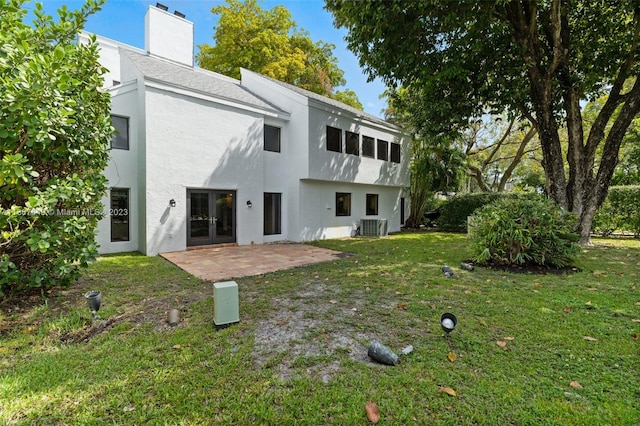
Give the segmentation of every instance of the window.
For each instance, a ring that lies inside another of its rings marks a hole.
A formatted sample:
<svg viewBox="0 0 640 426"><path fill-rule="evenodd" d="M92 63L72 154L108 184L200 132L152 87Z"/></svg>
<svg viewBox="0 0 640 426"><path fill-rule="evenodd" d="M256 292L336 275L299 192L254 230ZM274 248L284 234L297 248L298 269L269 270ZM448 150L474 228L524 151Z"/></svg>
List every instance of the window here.
<svg viewBox="0 0 640 426"><path fill-rule="evenodd" d="M362 156L365 157L375 158L375 149L374 138L366 136L363 136L362 141Z"/></svg>
<svg viewBox="0 0 640 426"><path fill-rule="evenodd" d="M336 193L336 216L351 216L350 210L351 206L351 193Z"/></svg>
<svg viewBox="0 0 640 426"><path fill-rule="evenodd" d="M264 235L272 235L281 234L281 221L282 217L281 212L281 203L282 193L264 193Z"/></svg>
<svg viewBox="0 0 640 426"><path fill-rule="evenodd" d="M378 213L378 194L366 194L366 215L377 215Z"/></svg>
<svg viewBox="0 0 640 426"><path fill-rule="evenodd" d="M112 188L110 192L110 210L111 232L111 242L125 241L129 241L129 189L123 188Z"/></svg>
<svg viewBox="0 0 640 426"><path fill-rule="evenodd" d="M281 145L280 140L281 130L280 128L266 125L264 127L264 150L274 152L281 152Z"/></svg>
<svg viewBox="0 0 640 426"><path fill-rule="evenodd" d="M401 197L400 202L400 212L401 225L405 225L405 198L403 197Z"/></svg>
<svg viewBox="0 0 640 426"><path fill-rule="evenodd" d="M347 131L346 132L346 142L345 153L358 156L359 154L359 134Z"/></svg>
<svg viewBox="0 0 640 426"><path fill-rule="evenodd" d="M112 126L116 129L116 133L112 136L111 147L113 149L129 150L129 118L115 115L111 115Z"/></svg>
<svg viewBox="0 0 640 426"><path fill-rule="evenodd" d="M329 126L327 126L326 134L327 140L327 150L329 151L342 152L342 130L340 129Z"/></svg>
<svg viewBox="0 0 640 426"><path fill-rule="evenodd" d="M388 142L383 140L378 140L377 143L377 158L380 160L388 160Z"/></svg>
<svg viewBox="0 0 640 426"><path fill-rule="evenodd" d="M395 143L391 143L390 146L390 159L392 162L399 163L401 162L401 148L400 144Z"/></svg>

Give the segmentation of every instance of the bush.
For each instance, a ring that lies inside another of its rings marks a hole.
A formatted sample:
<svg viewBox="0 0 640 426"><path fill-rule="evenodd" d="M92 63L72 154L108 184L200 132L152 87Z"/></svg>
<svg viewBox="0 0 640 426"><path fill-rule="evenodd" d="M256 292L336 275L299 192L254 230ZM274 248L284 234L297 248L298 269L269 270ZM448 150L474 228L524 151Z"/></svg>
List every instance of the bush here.
<svg viewBox="0 0 640 426"><path fill-rule="evenodd" d="M472 228L470 232L471 244L474 260L480 263L490 263L502 265L522 265L527 264L562 267L572 264L579 250L578 241L580 236L573 231L577 223L577 217L561 208L554 202L541 196L534 197L513 197L500 199L477 210L472 217Z"/></svg>
<svg viewBox="0 0 640 426"><path fill-rule="evenodd" d="M594 232L605 236L609 235L618 230L631 233L636 237L640 237L640 204L640 185L630 186L613 186L609 188L609 192L605 201L599 208L594 218L593 225Z"/></svg>
<svg viewBox="0 0 640 426"><path fill-rule="evenodd" d="M441 206L441 215L438 221L439 228L444 231L459 232L467 232L467 217L473 214L475 210L496 200L502 198L512 196L504 193L473 193L471 194L466 194L454 197Z"/></svg>

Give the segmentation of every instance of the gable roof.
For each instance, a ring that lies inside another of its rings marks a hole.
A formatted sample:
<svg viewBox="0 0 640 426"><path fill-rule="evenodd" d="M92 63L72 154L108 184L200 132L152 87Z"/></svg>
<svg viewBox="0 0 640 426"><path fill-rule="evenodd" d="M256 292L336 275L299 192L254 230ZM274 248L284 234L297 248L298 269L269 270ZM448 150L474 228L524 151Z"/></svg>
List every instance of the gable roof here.
<svg viewBox="0 0 640 426"><path fill-rule="evenodd" d="M280 115L289 115L287 113L241 86L237 80L196 67L190 67L145 54L141 54L128 49L122 49L123 53L139 71L145 77L175 86L192 90L215 97L268 111Z"/></svg>
<svg viewBox="0 0 640 426"><path fill-rule="evenodd" d="M336 100L295 86L249 70L243 69L243 71L248 72L281 86L298 94L333 107L347 111L359 117L361 117L373 122L401 130L403 130L398 126L373 115Z"/></svg>

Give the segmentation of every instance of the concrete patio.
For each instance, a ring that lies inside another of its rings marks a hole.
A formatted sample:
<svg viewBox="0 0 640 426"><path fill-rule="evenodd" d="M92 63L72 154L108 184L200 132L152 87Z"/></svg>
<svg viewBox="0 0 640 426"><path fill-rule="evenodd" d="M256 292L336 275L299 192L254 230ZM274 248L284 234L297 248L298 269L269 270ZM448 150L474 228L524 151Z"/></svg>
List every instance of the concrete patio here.
<svg viewBox="0 0 640 426"><path fill-rule="evenodd" d="M342 252L300 244L286 243L288 244L268 244L244 246L229 245L211 246L179 252L162 253L161 256L168 260L187 272L202 279L215 282L248 276L257 275L317 263L335 260L344 256Z"/></svg>

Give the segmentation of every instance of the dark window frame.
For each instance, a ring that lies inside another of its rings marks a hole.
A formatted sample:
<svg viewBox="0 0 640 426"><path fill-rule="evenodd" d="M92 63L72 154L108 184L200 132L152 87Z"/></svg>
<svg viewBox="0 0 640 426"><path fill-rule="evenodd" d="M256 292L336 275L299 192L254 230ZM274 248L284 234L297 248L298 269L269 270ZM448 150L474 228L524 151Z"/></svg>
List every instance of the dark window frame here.
<svg viewBox="0 0 640 426"><path fill-rule="evenodd" d="M384 140L378 139L377 142L377 159L385 161L388 161L389 157L389 144L388 142ZM384 149L381 149L382 146L384 146Z"/></svg>
<svg viewBox="0 0 640 426"><path fill-rule="evenodd" d="M129 150L130 148L130 127L129 123L130 117L115 114L111 114L110 116L113 128L116 128L116 133L113 134L110 146L112 148L110 149ZM121 119L125 120L126 130L126 136L123 136L123 132L121 132L115 124L114 118ZM124 143L120 142L124 139Z"/></svg>
<svg viewBox="0 0 640 426"><path fill-rule="evenodd" d="M281 127L273 126L265 124L263 131L263 149L266 151L280 153L281 151ZM267 129L272 129L277 131L276 136L277 134L277 141L268 140L268 133Z"/></svg>
<svg viewBox="0 0 640 426"><path fill-rule="evenodd" d="M372 137L363 135L362 138L362 156L365 157L371 158L375 158L375 139Z"/></svg>
<svg viewBox="0 0 640 426"><path fill-rule="evenodd" d="M359 148L360 141L360 137L359 133L352 132L348 131L345 131L345 153L351 155L359 156L360 149Z"/></svg>
<svg viewBox="0 0 640 426"><path fill-rule="evenodd" d="M379 198L379 194L366 194L366 203L365 207L366 215L369 216L378 215ZM372 201L374 200L375 205L373 208L371 205L370 199Z"/></svg>
<svg viewBox="0 0 640 426"><path fill-rule="evenodd" d="M340 192L336 192L336 198L335 196L336 206L336 216L351 216L351 193Z"/></svg>
<svg viewBox="0 0 640 426"><path fill-rule="evenodd" d="M130 241L130 235L131 231L130 226L130 188L111 188L110 193L109 213L110 219L110 238L111 242L125 242ZM114 236L114 229L124 230L125 227L117 225L122 225L126 223L126 235L120 236ZM114 192L120 192L124 194L124 204L115 199Z"/></svg>
<svg viewBox="0 0 640 426"><path fill-rule="evenodd" d="M401 145L397 143L392 142L391 144L390 142L390 161L396 163L400 163L401 161Z"/></svg>
<svg viewBox="0 0 640 426"><path fill-rule="evenodd" d="M282 193L265 192L263 196L264 206L263 229L263 235L282 235ZM272 221L273 225L273 229L267 230L267 220L271 215L273 215ZM273 198L270 203L268 200L269 196ZM277 205L273 204L277 199Z"/></svg>
<svg viewBox="0 0 640 426"><path fill-rule="evenodd" d="M327 151L337 152L342 153L342 129L326 125L326 147ZM331 136L338 136L338 140L336 141ZM336 148L336 143L337 142L338 146Z"/></svg>

